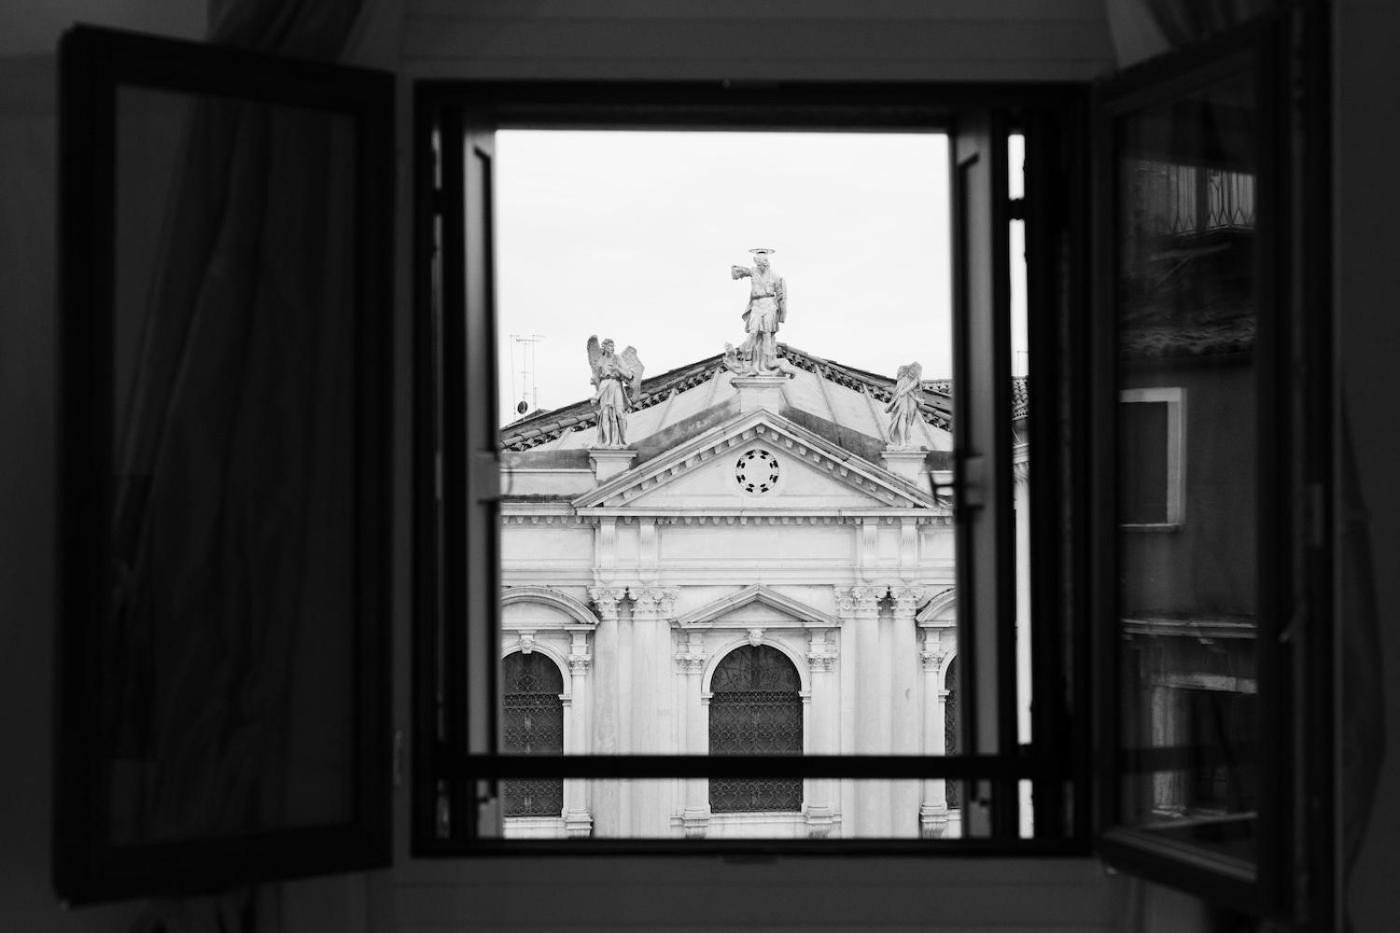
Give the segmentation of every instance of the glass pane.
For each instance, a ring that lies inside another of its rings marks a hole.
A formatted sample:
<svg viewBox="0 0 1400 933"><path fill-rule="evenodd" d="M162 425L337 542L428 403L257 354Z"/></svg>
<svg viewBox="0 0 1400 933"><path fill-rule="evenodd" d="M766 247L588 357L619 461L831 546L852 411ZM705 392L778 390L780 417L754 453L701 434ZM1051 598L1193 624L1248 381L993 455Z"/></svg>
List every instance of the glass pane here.
<svg viewBox="0 0 1400 933"><path fill-rule="evenodd" d="M354 118L346 115L124 87L117 97L116 243L111 371L113 512L101 706L110 716L106 801L114 844L158 842L343 822L352 815L355 735L355 420L354 288L355 194Z"/></svg>
<svg viewBox="0 0 1400 933"><path fill-rule="evenodd" d="M952 511L934 484L951 479L951 363L947 138L933 133L566 132L521 130L496 133L496 206L503 462L502 651L543 653L563 674L563 750L569 754L942 754L958 748L955 682L944 684L957 649ZM868 782L770 779L590 782L564 779L562 816L506 820L505 835L804 835L836 826L846 836L918 836L921 825L958 826L960 797L942 781Z"/></svg>
<svg viewBox="0 0 1400 933"><path fill-rule="evenodd" d="M1129 772L1122 778L1121 816L1126 823L1248 860L1254 857L1257 780L1256 632L1257 322L1254 117L1251 80L1241 77L1123 119L1118 123L1118 228L1122 231L1118 267L1119 523L1122 740Z"/></svg>

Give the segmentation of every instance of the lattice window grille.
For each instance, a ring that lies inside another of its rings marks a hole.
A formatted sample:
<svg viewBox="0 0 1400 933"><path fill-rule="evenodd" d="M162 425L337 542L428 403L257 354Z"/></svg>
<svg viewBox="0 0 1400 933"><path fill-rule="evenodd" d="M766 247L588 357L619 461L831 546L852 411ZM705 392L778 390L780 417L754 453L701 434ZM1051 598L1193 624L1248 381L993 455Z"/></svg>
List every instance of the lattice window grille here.
<svg viewBox="0 0 1400 933"><path fill-rule="evenodd" d="M745 646L734 650L721 661L711 680L710 723L710 754L763 754L786 755L802 753L803 718L799 675L794 665L780 652L768 646ZM802 779L756 779L711 779L710 784L710 805L713 812L797 811L802 807Z"/></svg>
<svg viewBox="0 0 1400 933"><path fill-rule="evenodd" d="M519 754L562 754L564 731L562 693L563 685L562 674L551 660L537 652L509 654L502 662L502 707L503 711L502 752ZM558 778L504 780L500 783L504 815L508 817L561 816L563 808L563 780Z"/></svg>

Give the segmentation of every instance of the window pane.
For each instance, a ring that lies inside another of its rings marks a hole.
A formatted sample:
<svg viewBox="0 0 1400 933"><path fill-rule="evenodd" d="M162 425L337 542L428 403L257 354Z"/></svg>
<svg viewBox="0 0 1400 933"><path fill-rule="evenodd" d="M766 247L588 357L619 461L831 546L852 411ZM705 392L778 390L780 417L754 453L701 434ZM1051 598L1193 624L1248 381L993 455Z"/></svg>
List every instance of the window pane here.
<svg viewBox="0 0 1400 933"><path fill-rule="evenodd" d="M581 132L516 130L496 136L502 482L502 654L533 649L564 671L562 749L569 754L945 754L961 725L948 712L944 679L957 651L952 510L933 484L951 479L951 362L946 137L936 134ZM957 824L959 796L940 781L873 782L860 794L852 781L755 777L751 779L594 782L566 778L556 836L787 835L795 823L862 836L918 836L921 824ZM505 835L547 832L543 825L513 822L508 812Z"/></svg>
<svg viewBox="0 0 1400 933"><path fill-rule="evenodd" d="M1121 785L1123 822L1245 859L1252 859L1257 788L1256 628L1257 322L1254 131L1250 81L1238 78L1119 122L1118 202L1121 237L1118 270L1119 534L1122 738L1129 770Z"/></svg>

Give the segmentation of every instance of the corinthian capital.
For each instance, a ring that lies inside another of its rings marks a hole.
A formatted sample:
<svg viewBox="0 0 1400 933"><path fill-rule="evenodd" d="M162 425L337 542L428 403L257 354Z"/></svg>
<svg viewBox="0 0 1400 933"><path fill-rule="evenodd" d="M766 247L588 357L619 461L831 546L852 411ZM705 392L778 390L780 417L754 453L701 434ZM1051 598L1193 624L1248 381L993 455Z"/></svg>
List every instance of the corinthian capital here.
<svg viewBox="0 0 1400 933"><path fill-rule="evenodd" d="M618 616L618 604L626 595L628 590L624 587L604 586L595 586L588 589L589 598L595 604L601 617L606 620L616 620Z"/></svg>
<svg viewBox="0 0 1400 933"><path fill-rule="evenodd" d="M878 603L885 591L884 587L860 585L849 587L836 587L836 593L838 612L841 616L846 617L862 614L872 614L878 612Z"/></svg>
<svg viewBox="0 0 1400 933"><path fill-rule="evenodd" d="M926 591L924 587L914 586L893 586L889 592L894 603L895 618L908 618L914 615L918 604L923 598Z"/></svg>
<svg viewBox="0 0 1400 933"><path fill-rule="evenodd" d="M634 614L669 618L679 591L675 588L644 586L630 586L629 591L634 603Z"/></svg>

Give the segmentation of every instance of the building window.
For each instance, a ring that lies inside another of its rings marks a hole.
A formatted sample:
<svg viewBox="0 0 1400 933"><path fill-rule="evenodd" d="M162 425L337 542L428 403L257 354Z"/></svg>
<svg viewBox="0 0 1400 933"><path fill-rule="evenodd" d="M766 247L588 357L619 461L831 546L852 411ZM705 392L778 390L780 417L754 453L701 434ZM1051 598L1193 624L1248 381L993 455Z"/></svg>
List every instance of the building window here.
<svg viewBox="0 0 1400 933"><path fill-rule="evenodd" d="M802 754L803 719L799 672L781 652L769 646L742 646L729 653L717 666L712 676L709 725L709 750L711 755L736 754ZM713 812L794 811L801 809L802 780L795 778L773 779L714 779L710 781L710 805Z"/></svg>
<svg viewBox="0 0 1400 933"><path fill-rule="evenodd" d="M1120 448L1119 516L1122 525L1147 527L1180 525L1184 512L1184 389L1179 386L1124 389L1120 394L1119 418Z"/></svg>
<svg viewBox="0 0 1400 933"><path fill-rule="evenodd" d="M951 662L945 678L944 687L946 693L944 709L945 723L945 753L950 756L958 755L962 752L960 730L961 726L959 702L958 675L959 667L955 657ZM945 797L948 808L953 809L961 807L962 781L950 780L946 784Z"/></svg>
<svg viewBox="0 0 1400 933"><path fill-rule="evenodd" d="M517 652L507 656L502 663L503 717L502 742L504 752L522 754L562 754L564 729L561 672L551 660L535 651L529 654ZM505 817L560 817L563 806L563 780L559 778L539 778L502 781L502 801Z"/></svg>

